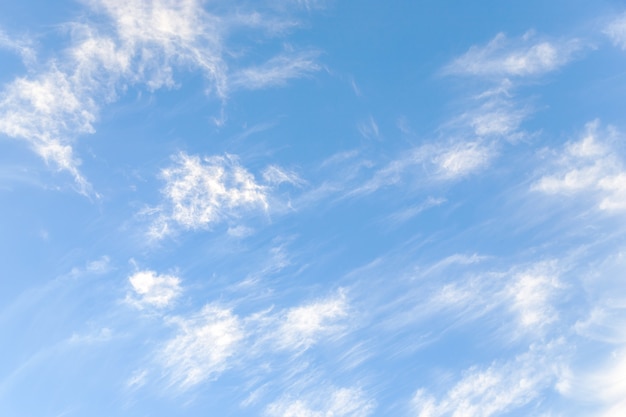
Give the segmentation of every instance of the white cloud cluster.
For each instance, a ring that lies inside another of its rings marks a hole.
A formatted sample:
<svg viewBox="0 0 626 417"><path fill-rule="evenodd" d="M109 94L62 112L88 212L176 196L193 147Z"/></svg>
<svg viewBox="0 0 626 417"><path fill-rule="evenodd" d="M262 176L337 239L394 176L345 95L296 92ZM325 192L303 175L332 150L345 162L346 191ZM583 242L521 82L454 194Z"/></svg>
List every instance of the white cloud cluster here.
<svg viewBox="0 0 626 417"><path fill-rule="evenodd" d="M180 278L170 275L159 275L153 271L149 270L135 272L130 278L129 276L129 282L134 293L133 295L129 295L127 300L139 308L151 307L162 308L170 306L181 293Z"/></svg>
<svg viewBox="0 0 626 417"><path fill-rule="evenodd" d="M453 61L443 69L445 73L450 74L482 76L521 77L539 75L556 70L570 61L576 52L583 48L578 40L556 41L536 40L532 33L527 33L519 39L509 40L502 32L484 46L474 46L466 53Z"/></svg>
<svg viewBox="0 0 626 417"><path fill-rule="evenodd" d="M337 336L347 328L340 323L348 314L348 306L344 294L340 294L274 313L265 311L245 316L238 316L232 309L213 304L206 305L199 311L189 314L163 317L166 322L177 327L177 331L156 353L156 363L165 370L166 378L169 385L184 391L201 383L218 377L221 373L237 364L254 367L261 354L264 361L271 362L273 354L299 355L314 345ZM146 287L153 304L172 300L169 285L171 277L155 277L153 273L145 272L135 279L136 285ZM344 396L337 396L337 405L340 401Z"/></svg>
<svg viewBox="0 0 626 417"><path fill-rule="evenodd" d="M328 390L316 393L315 399L295 399L288 397L283 398L269 405L266 409L266 415L273 417L367 417L373 412L375 405L373 401L367 398L361 390L350 388L340 388L338 389Z"/></svg>
<svg viewBox="0 0 626 417"><path fill-rule="evenodd" d="M228 368L230 357L236 353L239 342L244 338L244 332L239 318L229 310L215 305L206 305L201 311L190 317L175 317L169 320L178 327L178 331L174 338L168 341L158 354L158 359L168 374L170 383L182 389L186 389L199 383L216 376Z"/></svg>
<svg viewBox="0 0 626 417"><path fill-rule="evenodd" d="M152 89L175 86L174 74L178 68L201 71L209 82L209 89L220 99L225 100L230 90L245 88L254 89L283 84L286 80L307 75L319 69L315 61L317 53L309 51L288 50L259 65L231 69L227 58L238 54L229 54L227 40L230 34L245 27L275 34L279 32L288 18L276 19L260 17L256 12L246 13L242 11L234 15L212 14L205 8L204 2L196 0L87 0L87 4L97 15L96 20L67 24L72 36L70 45L57 57L31 70L27 76L17 78L0 89L0 134L27 141L41 157L73 175L80 192L90 193L90 186L79 170L80 161L73 155L72 144L79 136L94 132L94 124L103 105L113 100L129 85L140 84ZM12 40L0 31L0 46L18 51L28 62L32 61L32 49L19 40Z"/></svg>
<svg viewBox="0 0 626 417"><path fill-rule="evenodd" d="M558 362L542 349L535 349L531 350L511 361L503 363L494 363L485 369L474 367L467 370L464 376L442 396L438 399L423 389L418 390L412 400L418 417L443 417L447 416L488 417L502 414L524 406L541 395L543 391L551 387L561 372Z"/></svg>
<svg viewBox="0 0 626 417"><path fill-rule="evenodd" d="M191 230L206 228L222 220L235 218L246 210L268 210L268 188L257 183L253 175L240 165L236 157L230 155L222 156L202 157L180 153L174 159L174 165L163 170L161 174L166 182L163 192L166 202L154 210L159 214L150 231L150 235L155 238L161 238L172 232L175 227Z"/></svg>
<svg viewBox="0 0 626 417"><path fill-rule="evenodd" d="M556 158L556 166L553 172L543 176L533 184L532 189L549 194L592 196L598 200L598 209L609 211L621 211L626 210L626 174L618 147L611 146L617 135L615 131L610 128L602 132L598 121L587 124L585 133L580 140L568 143Z"/></svg>

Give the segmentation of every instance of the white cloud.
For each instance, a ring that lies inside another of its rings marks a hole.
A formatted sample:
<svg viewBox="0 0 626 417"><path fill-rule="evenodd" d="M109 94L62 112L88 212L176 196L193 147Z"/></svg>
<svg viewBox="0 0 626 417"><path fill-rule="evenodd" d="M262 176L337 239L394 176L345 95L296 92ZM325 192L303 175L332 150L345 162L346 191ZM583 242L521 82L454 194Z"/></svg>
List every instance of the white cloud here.
<svg viewBox="0 0 626 417"><path fill-rule="evenodd" d="M515 85L510 81L507 78L496 87L483 92L472 98L470 109L461 115L456 122L466 126L472 129L474 135L481 137L504 137L510 141L517 138L522 135L519 131L519 127L529 113L529 109L525 108L520 108L514 99L511 91Z"/></svg>
<svg viewBox="0 0 626 417"><path fill-rule="evenodd" d="M443 69L448 74L507 77L514 76L528 76L539 75L553 71L571 61L575 53L582 48L581 44L578 40L556 41L536 40L532 33L528 33L519 39L509 40L504 34L500 33L485 46L473 46L463 55L453 61Z"/></svg>
<svg viewBox="0 0 626 417"><path fill-rule="evenodd" d="M406 297L399 298L394 307L398 312L388 322L387 326L392 330L404 326L413 326L418 323L426 323L436 317L456 326L463 325L495 315L509 319L498 321L498 333L508 340L540 340L551 331L560 331L556 325L560 320L558 302L564 286L560 280L562 265L557 261L547 261L513 267L505 271L473 271L471 265L483 263L487 258L475 255L471 256L457 254L444 259L422 270L418 269L414 272L421 281L427 280L429 284L405 289ZM450 280L450 275L456 279Z"/></svg>
<svg viewBox="0 0 626 417"><path fill-rule="evenodd" d="M603 405L603 410L597 414L600 417L618 417L622 416L626 407L626 350L613 352L609 361L600 367L596 366L598 370L585 378L585 382L592 392L593 398L600 401Z"/></svg>
<svg viewBox="0 0 626 417"><path fill-rule="evenodd" d="M626 13L624 13L612 20L607 26L603 32L611 39L614 44L622 49L626 50Z"/></svg>
<svg viewBox="0 0 626 417"><path fill-rule="evenodd" d="M238 13L233 15L211 14L203 2L195 0L86 0L96 15L96 20L65 24L71 34L69 46L54 58L5 85L0 92L0 133L26 141L45 161L72 175L81 193L92 194L90 185L80 172L80 160L74 156L73 144L80 136L92 133L102 105L114 100L130 85L144 85L151 90L176 86L174 75L178 69L200 71L208 81L208 92L225 101L231 90L243 88L252 89L284 84L289 79L304 76L320 69L316 63L317 53L312 51L290 51L269 59L265 64L243 70L231 69L233 58L242 54L230 52L226 40L231 33L246 28L272 32L275 36L282 22L291 22L286 15L264 17L257 13ZM24 42L12 40L0 31L0 46L18 51L30 63L33 52Z"/></svg>
<svg viewBox="0 0 626 417"><path fill-rule="evenodd" d="M82 193L89 192L89 185L78 170L79 161L74 157L68 136L74 137L80 134L93 132L92 126L97 108L93 102L80 96L78 86L83 80L75 80L52 64L49 71L32 78L17 78L0 93L0 132L10 137L22 138L28 141L33 149L47 162L54 162L59 169L67 171L73 176Z"/></svg>
<svg viewBox="0 0 626 417"><path fill-rule="evenodd" d="M570 398L584 398L599 409L593 415L604 417L619 417L626 408L626 325L626 284L623 278L626 265L626 253L623 247L600 262L595 262L590 265L589 274L583 278L586 299L589 309L586 316L577 322L574 328L587 347L577 362L572 365L572 371L568 377L565 394Z"/></svg>
<svg viewBox="0 0 626 417"><path fill-rule="evenodd" d="M448 200L441 198L428 197L425 201L417 205L411 206L398 211L391 214L387 216L387 220L391 222L396 224L405 222L413 218L428 209L434 207L441 205Z"/></svg>
<svg viewBox="0 0 626 417"><path fill-rule="evenodd" d="M71 276L78 277L87 274L103 274L109 272L111 269L110 258L107 256L103 256L98 259L86 263L85 267L75 267L70 271Z"/></svg>
<svg viewBox="0 0 626 417"><path fill-rule="evenodd" d="M603 349L597 349L593 351L587 363L582 366L577 364L580 369L568 373L567 377L563 382L563 393L567 398L574 399L585 398L588 405L592 405L595 410L593 416L606 417L621 417L626 406L626 367L626 349L623 345L606 353Z"/></svg>
<svg viewBox="0 0 626 417"><path fill-rule="evenodd" d="M535 265L531 268L515 275L514 279L507 287L506 292L507 298L512 301L510 308L518 314L520 324L523 328L527 328L536 331L544 326L554 322L558 319L558 314L552 304L557 291L563 287L559 280L557 266L555 262L543 262Z"/></svg>
<svg viewBox="0 0 626 417"><path fill-rule="evenodd" d="M86 334L80 334L74 333L68 340L68 344L79 345L88 345L102 343L110 341L113 337L113 333L111 329L107 327L102 328L97 330Z"/></svg>
<svg viewBox="0 0 626 417"><path fill-rule="evenodd" d="M157 355L158 360L165 369L171 385L175 385L181 389L186 389L217 376L229 367L229 360L237 350L239 342L244 338L244 333L239 320L230 310L214 305L206 305L201 311L190 317L175 317L170 319L171 323L176 325L179 329L176 335L164 345L161 351Z"/></svg>
<svg viewBox="0 0 626 417"><path fill-rule="evenodd" d="M355 187L348 195L355 195L372 193L381 188L401 183L404 181L423 182L427 180L436 181L454 181L470 175L484 168L489 164L496 153L492 145L478 141L456 141L443 144L429 144L413 148L405 152L400 156L374 172L371 178L359 187Z"/></svg>
<svg viewBox="0 0 626 417"><path fill-rule="evenodd" d="M291 185L300 186L306 182L301 178L295 172L286 170L278 166L274 165L270 165L264 170L262 174L264 181L268 184L275 185L279 185L283 183L293 184Z"/></svg>
<svg viewBox="0 0 626 417"><path fill-rule="evenodd" d="M282 349L299 350L305 350L317 342L321 337L334 335L343 328L340 321L348 315L348 306L344 294L340 292L337 296L332 297L301 306L292 308L283 313L279 320L281 323L275 333L271 335L277 347Z"/></svg>
<svg viewBox="0 0 626 417"><path fill-rule="evenodd" d="M316 62L318 53L314 51L309 51L296 54L286 54L275 57L261 65L244 69L233 74L232 79L232 86L251 90L283 85L289 80L295 78L301 78L319 70L320 66Z"/></svg>
<svg viewBox="0 0 626 417"><path fill-rule="evenodd" d="M150 235L155 238L161 238L172 232L177 227L187 230L191 230L207 228L220 221L236 218L244 212L256 210L265 210L269 208L267 187L257 183L253 175L240 165L236 157L230 155L206 157L192 156L180 152L174 159L174 165L163 170L161 174L167 183L162 191L166 201L154 210L158 215L150 230Z"/></svg>
<svg viewBox="0 0 626 417"><path fill-rule="evenodd" d="M135 273L129 277L129 282L135 294L128 297L128 301L140 308L150 306L158 308L162 308L170 306L176 298L180 295L181 291L179 278L171 275L157 275L154 271L144 270Z"/></svg>
<svg viewBox="0 0 626 417"><path fill-rule="evenodd" d="M491 147L479 142L461 142L449 148L440 149L439 155L435 156L434 161L443 177L451 179L458 178L472 173L486 166L490 161L494 153Z"/></svg>
<svg viewBox="0 0 626 417"><path fill-rule="evenodd" d="M610 128L605 131L600 130L599 122L587 123L585 133L581 139L575 142L569 142L555 159L555 168L552 173L543 176L533 184L532 189L549 194L580 195L584 197L590 196L595 198L599 209L607 211L621 211L626 210L626 171L618 149L611 145L617 135L615 131Z"/></svg>
<svg viewBox="0 0 626 417"><path fill-rule="evenodd" d="M375 407L374 402L366 397L360 389L344 388L316 392L314 397L309 399L297 399L285 397L269 405L266 409L266 415L273 417L365 417L371 414Z"/></svg>
<svg viewBox="0 0 626 417"><path fill-rule="evenodd" d="M375 120L371 115L368 120L364 122L359 123L357 126L358 131L364 138L369 139L379 139L379 129L378 125Z"/></svg>
<svg viewBox="0 0 626 417"><path fill-rule="evenodd" d="M132 389L136 389L141 387L146 384L146 380L148 373L148 371L144 369L140 369L133 372L131 376L127 379L126 383L126 387Z"/></svg>
<svg viewBox="0 0 626 417"><path fill-rule="evenodd" d="M529 403L541 395L544 390L551 388L561 371L559 361L543 349L531 348L530 351L508 362L500 363L496 362L484 369L474 367L467 370L462 378L443 395L438 399L423 389L418 390L413 399L413 404L417 417L442 417L446 416L463 417L488 417L502 414L521 407Z"/></svg>
<svg viewBox="0 0 626 417"><path fill-rule="evenodd" d="M5 49L13 52L18 54L22 59L26 65L32 65L36 60L36 52L32 40L25 38L13 38L8 35L0 28L0 49Z"/></svg>

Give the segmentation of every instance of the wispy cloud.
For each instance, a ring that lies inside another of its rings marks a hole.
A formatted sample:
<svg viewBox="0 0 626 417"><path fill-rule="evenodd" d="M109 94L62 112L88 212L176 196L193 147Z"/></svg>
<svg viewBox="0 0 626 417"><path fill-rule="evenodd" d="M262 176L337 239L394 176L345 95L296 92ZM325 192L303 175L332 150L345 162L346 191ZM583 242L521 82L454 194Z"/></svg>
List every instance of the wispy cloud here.
<svg viewBox="0 0 626 417"><path fill-rule="evenodd" d="M301 364L306 374L306 362L298 361L310 347L331 342L350 330L347 321L350 317L348 304L343 292L334 295L276 311L272 308L243 315L235 313L234 309L215 303L209 303L198 311L173 315L160 315L164 324L176 327L174 335L164 341L158 349L151 354L152 365L142 371L141 384L147 383L148 374L164 373L166 385L183 392L205 382L219 378L222 373L230 369L246 370L243 375L251 379L250 386L278 383L274 379L297 379L301 372L294 368L283 369L283 362L292 363L297 369ZM158 308L173 300L169 277L157 277L160 287L151 293L152 299L145 301L156 303ZM148 285L154 282L153 274L147 274ZM259 360L270 367L271 371L259 365ZM308 386L308 378L304 376L304 386ZM151 372L150 367L154 367L160 372Z"/></svg>
<svg viewBox="0 0 626 417"><path fill-rule="evenodd" d="M0 27L0 49L8 50L18 54L26 65L32 65L36 60L36 52L34 47L34 43L31 39L23 37L19 38L9 37Z"/></svg>
<svg viewBox="0 0 626 417"><path fill-rule="evenodd" d="M552 355L549 348L539 347L531 347L530 351L519 356L513 360L506 362L495 362L487 368L473 367L467 370L462 378L443 395L438 399L423 389L418 390L413 399L416 415L420 417L469 416L477 416L488 417L508 412L522 407L537 398L555 382L561 371L559 364Z"/></svg>
<svg viewBox="0 0 626 417"><path fill-rule="evenodd" d="M369 139L379 139L379 129L378 125L375 120L371 115L368 120L360 123L357 126L358 131L364 138Z"/></svg>
<svg viewBox="0 0 626 417"><path fill-rule="evenodd" d="M474 141L456 141L438 144L428 144L416 147L405 152L398 158L390 162L385 166L374 171L371 177L348 193L349 196L372 193L381 188L394 185L401 184L409 178L421 178L421 184L425 185L430 182L449 181L458 180L477 172L487 166L495 154L493 146L479 140Z"/></svg>
<svg viewBox="0 0 626 417"><path fill-rule="evenodd" d="M295 53L280 55L263 64L254 67L243 69L233 74L231 83L234 88L243 88L252 90L283 85L291 79L297 78L301 78L319 70L320 66L317 63L318 52L314 51Z"/></svg>
<svg viewBox="0 0 626 417"><path fill-rule="evenodd" d="M155 271L146 270L135 273L128 278L134 294L128 294L127 301L140 308L150 307L163 308L170 306L180 294L182 290L180 286L180 278L170 275L158 275Z"/></svg>
<svg viewBox="0 0 626 417"><path fill-rule="evenodd" d="M270 404L266 409L265 414L271 417L325 417L329 416L338 417L367 417L373 413L375 406L374 401L368 398L362 390L351 388L338 388L334 389L320 390L313 395L310 395L308 399L285 397Z"/></svg>
<svg viewBox="0 0 626 417"><path fill-rule="evenodd" d="M236 351L239 343L245 336L239 318L228 309L223 308L217 305L209 304L200 311L188 317L174 317L170 319L170 323L178 327L178 331L174 338L168 341L158 353L157 358L166 371L170 384L184 390L199 383L215 377L228 368L229 364L229 359Z"/></svg>
<svg viewBox="0 0 626 417"><path fill-rule="evenodd" d="M583 46L579 40L546 40L538 39L531 31L518 39L508 39L502 32L484 46L473 46L463 55L453 61L444 68L444 73L448 74L482 76L493 77L519 77L541 75L556 70L575 58L575 53L581 50Z"/></svg>
<svg viewBox="0 0 626 417"><path fill-rule="evenodd" d="M438 170L444 178L455 179L470 174L475 171L486 166L490 160L493 154L492 149L487 145L477 142L463 142L446 149L441 149L439 153L434 160Z"/></svg>
<svg viewBox="0 0 626 417"><path fill-rule="evenodd" d="M69 46L55 57L31 70L29 75L17 78L4 86L0 92L0 133L26 141L45 160L73 176L80 192L92 195L91 186L79 170L80 160L74 155L73 144L80 136L92 133L102 106L116 99L128 86L141 85L153 90L164 87L170 88L176 86L175 75L179 69L200 71L208 82L208 92L224 102L231 91L242 88L254 89L285 84L287 80L308 75L320 68L316 62L317 52L292 50L269 59L263 64L238 70L235 54L229 52L228 35L244 28L260 30L260 36L271 29L259 23L265 20L271 22L292 21L290 17L283 15L261 18L257 12L242 12L232 15L209 11L202 2L191 0L174 1L166 0L143 1L139 0L90 0L85 2L96 14L97 20L66 24L71 36ZM34 53L23 41L12 39L0 31L0 46L18 51L30 62ZM271 30L273 37L281 31ZM270 25L275 29L278 23Z"/></svg>
<svg viewBox="0 0 626 417"><path fill-rule="evenodd" d="M520 325L524 328L535 331L558 320L558 314L552 303L559 290L563 288L563 284L558 280L559 274L558 267L556 262L544 262L533 266L531 269L516 274L512 282L507 286L506 293L507 297L512 301L511 308L518 315Z"/></svg>
<svg viewBox="0 0 626 417"><path fill-rule="evenodd" d="M621 153L615 144L618 134L614 128L601 129L599 121L595 121L587 124L581 139L567 143L562 150L547 154L553 158L548 168L551 172L546 174L533 184L532 190L538 191L548 194L556 194L573 196L577 195L583 198L594 198L599 209L612 212L626 210L626 173Z"/></svg>
<svg viewBox="0 0 626 417"><path fill-rule="evenodd" d="M611 40L614 44L622 49L626 49L626 13L624 13L610 21L604 30L604 32Z"/></svg>
<svg viewBox="0 0 626 417"><path fill-rule="evenodd" d="M282 349L299 350L305 350L317 342L320 338L329 336L337 333L342 327L340 320L346 318L348 305L344 294L340 293L338 296L322 300L287 310L279 320L280 324L277 330L271 337L274 339L277 346Z"/></svg>
<svg viewBox="0 0 626 417"><path fill-rule="evenodd" d="M287 170L276 165L270 165L264 170L262 174L264 181L268 184L275 185L279 185L285 183L291 184L297 186L304 185L305 181L294 171Z"/></svg>

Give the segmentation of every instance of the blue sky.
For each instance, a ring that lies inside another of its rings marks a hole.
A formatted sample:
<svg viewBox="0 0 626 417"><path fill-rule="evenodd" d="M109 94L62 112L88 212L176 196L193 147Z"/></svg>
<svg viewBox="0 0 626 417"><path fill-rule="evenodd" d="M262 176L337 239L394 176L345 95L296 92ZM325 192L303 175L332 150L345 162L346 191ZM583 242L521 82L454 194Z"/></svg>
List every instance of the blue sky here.
<svg viewBox="0 0 626 417"><path fill-rule="evenodd" d="M322 0L201 1L191 0L91 0L48 2L4 0L0 14L0 415L17 417L106 416L172 416L362 417L623 416L626 409L626 146L626 7L619 1L445 1L393 2Z"/></svg>

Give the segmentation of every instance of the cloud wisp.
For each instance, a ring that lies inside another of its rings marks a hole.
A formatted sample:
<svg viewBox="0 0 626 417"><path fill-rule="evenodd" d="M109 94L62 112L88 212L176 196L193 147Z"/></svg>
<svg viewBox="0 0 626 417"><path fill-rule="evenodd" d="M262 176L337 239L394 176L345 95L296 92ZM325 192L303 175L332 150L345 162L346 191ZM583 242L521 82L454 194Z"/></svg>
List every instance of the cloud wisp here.
<svg viewBox="0 0 626 417"><path fill-rule="evenodd" d="M528 404L554 385L562 371L556 356L550 352L550 346L546 347L533 347L527 352L508 362L500 363L496 362L485 368L473 367L467 370L460 380L438 399L423 389L418 390L413 399L416 416L421 417L468 416L482 416L487 417L499 415L522 407Z"/></svg>
<svg viewBox="0 0 626 417"><path fill-rule="evenodd" d="M341 417L367 417L373 413L375 406L374 400L368 399L362 390L354 388L337 388L335 389L319 390L313 395L308 396L312 398L292 398L286 396L268 405L265 411L265 415L269 417L324 417L328 416Z"/></svg>
<svg viewBox="0 0 626 417"><path fill-rule="evenodd" d="M172 324L178 327L178 331L172 339L166 342L162 349L157 353L157 359L168 375L169 385L184 390L217 376L229 367L229 360L238 350L238 345L245 336L239 318L230 310L216 305L210 304L205 306L198 312L189 317L176 316L167 320Z"/></svg>
<svg viewBox="0 0 626 417"><path fill-rule="evenodd" d="M550 172L543 175L532 185L531 189L550 195L578 196L584 199L591 197L595 202L598 209L609 212L620 212L626 210L626 173L622 156L617 144L618 132L612 128L602 129L598 120L587 124L581 139L569 142L562 149L551 154L554 162L549 168Z"/></svg>
<svg viewBox="0 0 626 417"><path fill-rule="evenodd" d="M473 46L464 54L454 60L443 69L444 74L489 77L516 77L539 76L558 69L572 60L583 47L580 41L576 39L568 40L547 40L537 39L533 32L528 32L518 39L509 39L502 32L483 46Z"/></svg>
<svg viewBox="0 0 626 417"><path fill-rule="evenodd" d="M608 36L613 43L615 45L623 50L626 50L626 13L624 13L610 21L606 26L604 30L604 34Z"/></svg>

